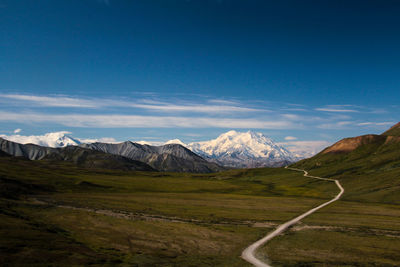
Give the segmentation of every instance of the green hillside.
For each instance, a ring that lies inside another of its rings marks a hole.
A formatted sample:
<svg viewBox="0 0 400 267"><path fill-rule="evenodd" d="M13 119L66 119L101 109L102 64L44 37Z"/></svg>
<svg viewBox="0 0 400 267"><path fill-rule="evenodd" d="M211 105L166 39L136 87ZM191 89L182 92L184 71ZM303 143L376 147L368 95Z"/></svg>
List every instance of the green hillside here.
<svg viewBox="0 0 400 267"><path fill-rule="evenodd" d="M368 135L352 138L347 138L340 141L324 150L312 158L303 160L292 166L309 170L311 174L327 177L333 177L340 180L347 190L344 196L344 199L373 202L393 203L400 204L400 137L383 135Z"/></svg>

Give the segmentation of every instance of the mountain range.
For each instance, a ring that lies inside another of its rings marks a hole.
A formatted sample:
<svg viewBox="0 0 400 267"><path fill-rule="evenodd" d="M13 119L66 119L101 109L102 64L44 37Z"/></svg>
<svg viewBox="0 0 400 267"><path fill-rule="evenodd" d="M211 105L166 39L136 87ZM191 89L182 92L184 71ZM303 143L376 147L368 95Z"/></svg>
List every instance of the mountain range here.
<svg viewBox="0 0 400 267"><path fill-rule="evenodd" d="M30 160L66 161L71 162L81 167L113 169L147 171L154 171L156 170L147 164L139 161L116 155L106 153L75 146L68 146L56 148L46 147L33 144L22 144L10 141L0 138L0 150L3 156L9 155L12 156L26 158Z"/></svg>
<svg viewBox="0 0 400 267"><path fill-rule="evenodd" d="M7 155L26 158L32 160L42 160L65 161L73 162L79 166L128 170L155 171L192 172L214 172L224 170L224 168L214 163L205 160L181 145L177 145L171 144L163 146L156 146L142 145L128 141L116 144L99 143L72 145L57 148L47 147L31 144L22 144L10 141L0 138L0 150Z"/></svg>
<svg viewBox="0 0 400 267"><path fill-rule="evenodd" d="M70 161L87 166L106 166L105 161L109 160L112 167L118 166L123 169L171 171L178 172L212 172L224 170L224 168L242 168L275 167L287 165L300 160L300 158L261 133L249 131L245 132L238 132L233 130L222 134L215 139L207 141L193 142L186 144L178 139L174 139L166 142L162 145L155 146L144 143L139 143L128 141L120 143L106 143L102 142L84 143L90 141L71 137L69 132L60 132L50 133L40 136L10 136L6 140L0 137L1 151L9 155L25 157L32 160L59 160ZM386 152L396 144L400 142L400 122L380 135L372 134L344 139L328 147L313 157L299 162L302 167L309 169L318 168L318 166L335 165L343 166L343 162L357 155L361 158L369 158L375 162L379 161L378 154L382 158L382 150ZM19 144L13 140L28 144Z"/></svg>
<svg viewBox="0 0 400 267"><path fill-rule="evenodd" d="M179 144L169 144L161 146L142 145L128 141L126 142L114 144L95 142L97 143L85 144L81 144L80 147L87 148L93 150L122 156L127 158L144 162L156 169L162 171L187 172L211 172L220 171L225 169L214 163L206 161L206 160Z"/></svg>
<svg viewBox="0 0 400 267"><path fill-rule="evenodd" d="M169 171L187 171L206 172L219 170L221 169L218 165L230 168L276 167L283 166L301 159L294 155L281 145L279 145L261 133L251 132L253 131L243 132L229 131L212 140L186 144L178 139L171 140L166 142L160 146L153 146L146 142L129 142L116 143L88 142L91 140L82 140L77 138L71 137L69 132L60 132L50 133L40 136L0 136L14 142L31 143L49 147L81 146L81 147L127 157L127 158L144 162L158 170ZM182 147L187 148L184 151Z"/></svg>

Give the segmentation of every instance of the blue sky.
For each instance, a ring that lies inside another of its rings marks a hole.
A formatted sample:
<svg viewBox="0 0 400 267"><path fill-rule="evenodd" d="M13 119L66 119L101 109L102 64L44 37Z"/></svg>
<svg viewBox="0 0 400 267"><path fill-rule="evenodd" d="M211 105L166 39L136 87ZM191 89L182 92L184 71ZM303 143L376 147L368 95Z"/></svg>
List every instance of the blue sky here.
<svg viewBox="0 0 400 267"><path fill-rule="evenodd" d="M399 121L400 77L400 1L260 1L196 0L124 1L120 0L16 1L0 0L0 134L10 134L16 129L23 129L19 134L30 135L66 130L81 138L113 137L117 140L164 140L179 138L186 142L210 139L229 129L260 131L283 143L289 135L299 141L335 141L344 137L370 133L379 133Z"/></svg>

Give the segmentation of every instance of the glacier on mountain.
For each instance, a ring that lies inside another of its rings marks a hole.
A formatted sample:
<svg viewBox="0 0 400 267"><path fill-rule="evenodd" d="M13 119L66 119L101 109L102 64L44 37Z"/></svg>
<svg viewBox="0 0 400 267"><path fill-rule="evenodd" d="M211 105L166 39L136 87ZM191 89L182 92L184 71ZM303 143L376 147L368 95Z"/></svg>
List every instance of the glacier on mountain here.
<svg viewBox="0 0 400 267"><path fill-rule="evenodd" d="M237 168L246 167L259 167L282 166L297 160L297 158L289 151L261 133L251 132L253 131L243 132L238 132L231 130L212 140L185 144L178 139L168 141L167 143L177 143L187 147L194 152L207 159L227 167L233 167Z"/></svg>

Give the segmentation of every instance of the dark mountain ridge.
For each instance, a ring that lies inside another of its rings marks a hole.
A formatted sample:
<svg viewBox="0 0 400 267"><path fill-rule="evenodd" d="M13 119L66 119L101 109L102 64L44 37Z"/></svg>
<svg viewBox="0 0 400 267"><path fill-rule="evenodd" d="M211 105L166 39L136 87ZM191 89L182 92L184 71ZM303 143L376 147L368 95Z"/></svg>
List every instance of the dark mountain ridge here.
<svg viewBox="0 0 400 267"><path fill-rule="evenodd" d="M142 145L128 141L116 144L100 143L82 144L80 147L86 148L112 154L126 157L130 159L137 160L145 163L160 171L189 172L212 172L224 170L225 169L216 164L209 162L186 148L178 144L170 144L159 146Z"/></svg>
<svg viewBox="0 0 400 267"><path fill-rule="evenodd" d="M75 146L69 146L61 148L56 148L44 147L32 144L21 144L13 142L0 138L0 151L5 155L9 155L17 157L22 157L31 160L65 161L74 163L78 166L92 168L118 169L125 170L154 171L156 170L142 162L126 158L121 156L103 153L103 152L87 149Z"/></svg>
<svg viewBox="0 0 400 267"><path fill-rule="evenodd" d="M72 162L80 166L115 169L130 170L157 171L190 172L206 173L220 171L224 169L216 164L208 162L196 154L181 145L172 144L161 146L140 145L129 141L117 144L99 143L87 144L83 144L79 146L70 146L59 148L53 148L30 144L22 144L10 141L0 138L0 150L5 156L8 155L26 158L30 160L42 160L65 161Z"/></svg>

